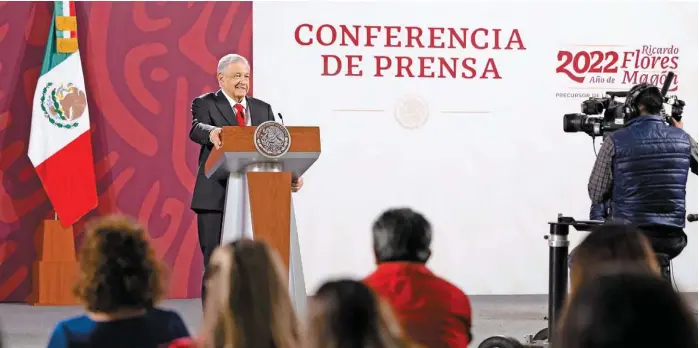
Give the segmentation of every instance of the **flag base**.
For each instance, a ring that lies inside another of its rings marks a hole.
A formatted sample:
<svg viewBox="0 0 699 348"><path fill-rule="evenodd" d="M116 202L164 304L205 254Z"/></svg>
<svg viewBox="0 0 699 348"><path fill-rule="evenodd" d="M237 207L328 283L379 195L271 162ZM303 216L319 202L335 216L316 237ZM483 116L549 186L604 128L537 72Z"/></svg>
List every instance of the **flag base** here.
<svg viewBox="0 0 699 348"><path fill-rule="evenodd" d="M73 227L63 228L58 220L44 220L39 232L37 247L37 261L34 262L32 272L32 294L30 304L39 306L45 305L75 305L80 304L72 292L78 273L78 264L75 254Z"/></svg>

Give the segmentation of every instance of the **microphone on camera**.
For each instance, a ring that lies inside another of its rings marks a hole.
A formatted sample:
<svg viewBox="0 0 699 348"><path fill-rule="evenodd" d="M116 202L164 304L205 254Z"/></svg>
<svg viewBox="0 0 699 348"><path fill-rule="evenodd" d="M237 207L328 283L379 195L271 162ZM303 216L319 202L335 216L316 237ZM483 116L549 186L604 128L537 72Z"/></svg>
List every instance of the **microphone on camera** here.
<svg viewBox="0 0 699 348"><path fill-rule="evenodd" d="M675 75L674 72L668 72L666 79L664 83L660 92L663 98L666 95L671 85Z"/></svg>
<svg viewBox="0 0 699 348"><path fill-rule="evenodd" d="M283 117L281 113L279 113L277 114L282 124L283 126L284 124L284 122Z"/></svg>

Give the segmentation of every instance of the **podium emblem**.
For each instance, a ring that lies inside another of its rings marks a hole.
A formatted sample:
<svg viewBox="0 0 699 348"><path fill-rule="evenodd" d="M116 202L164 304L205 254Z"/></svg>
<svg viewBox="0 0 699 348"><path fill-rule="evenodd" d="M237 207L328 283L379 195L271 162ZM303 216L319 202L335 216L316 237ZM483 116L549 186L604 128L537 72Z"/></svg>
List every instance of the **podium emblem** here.
<svg viewBox="0 0 699 348"><path fill-rule="evenodd" d="M286 154L290 148L291 138L290 133L286 127L275 121L266 121L259 125L254 132L254 144L259 153L268 158L278 158Z"/></svg>

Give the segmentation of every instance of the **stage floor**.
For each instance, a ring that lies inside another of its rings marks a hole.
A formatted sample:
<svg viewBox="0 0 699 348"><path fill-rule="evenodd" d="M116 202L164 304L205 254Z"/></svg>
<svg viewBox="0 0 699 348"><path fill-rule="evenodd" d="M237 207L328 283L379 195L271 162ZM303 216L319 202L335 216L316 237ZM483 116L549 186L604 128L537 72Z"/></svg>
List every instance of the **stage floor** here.
<svg viewBox="0 0 699 348"><path fill-rule="evenodd" d="M547 325L544 318L547 314L547 297L543 295L520 296L471 296L474 315L474 342L469 346L476 347L484 339L491 336L504 334L521 340L525 334L533 334ZM33 348L46 347L51 331L56 323L63 318L76 315L82 312L81 307L35 307L23 304L0 304L0 325L2 332L4 347L15 348ZM188 325L191 333L196 333L200 326L201 318L201 308L199 299L194 300L170 300L164 302L163 307L170 308L178 311ZM697 293L687 293L687 299L693 308L697 309Z"/></svg>

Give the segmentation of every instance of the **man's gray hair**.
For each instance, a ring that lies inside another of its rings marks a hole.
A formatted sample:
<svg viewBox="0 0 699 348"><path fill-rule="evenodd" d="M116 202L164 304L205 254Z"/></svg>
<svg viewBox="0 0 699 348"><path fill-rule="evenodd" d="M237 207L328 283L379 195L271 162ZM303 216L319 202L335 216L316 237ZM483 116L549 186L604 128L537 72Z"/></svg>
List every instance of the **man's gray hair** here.
<svg viewBox="0 0 699 348"><path fill-rule="evenodd" d="M218 63L217 69L217 73L222 73L229 65L240 62L246 63L244 64L248 66L248 69L250 66L246 58L240 55L236 54L227 54L220 59Z"/></svg>
<svg viewBox="0 0 699 348"><path fill-rule="evenodd" d="M430 246L432 237L432 229L430 224L423 215L408 208L399 208L386 210L374 223L372 228L373 238L374 253L378 262L402 261L419 262L426 263L431 254Z"/></svg>

